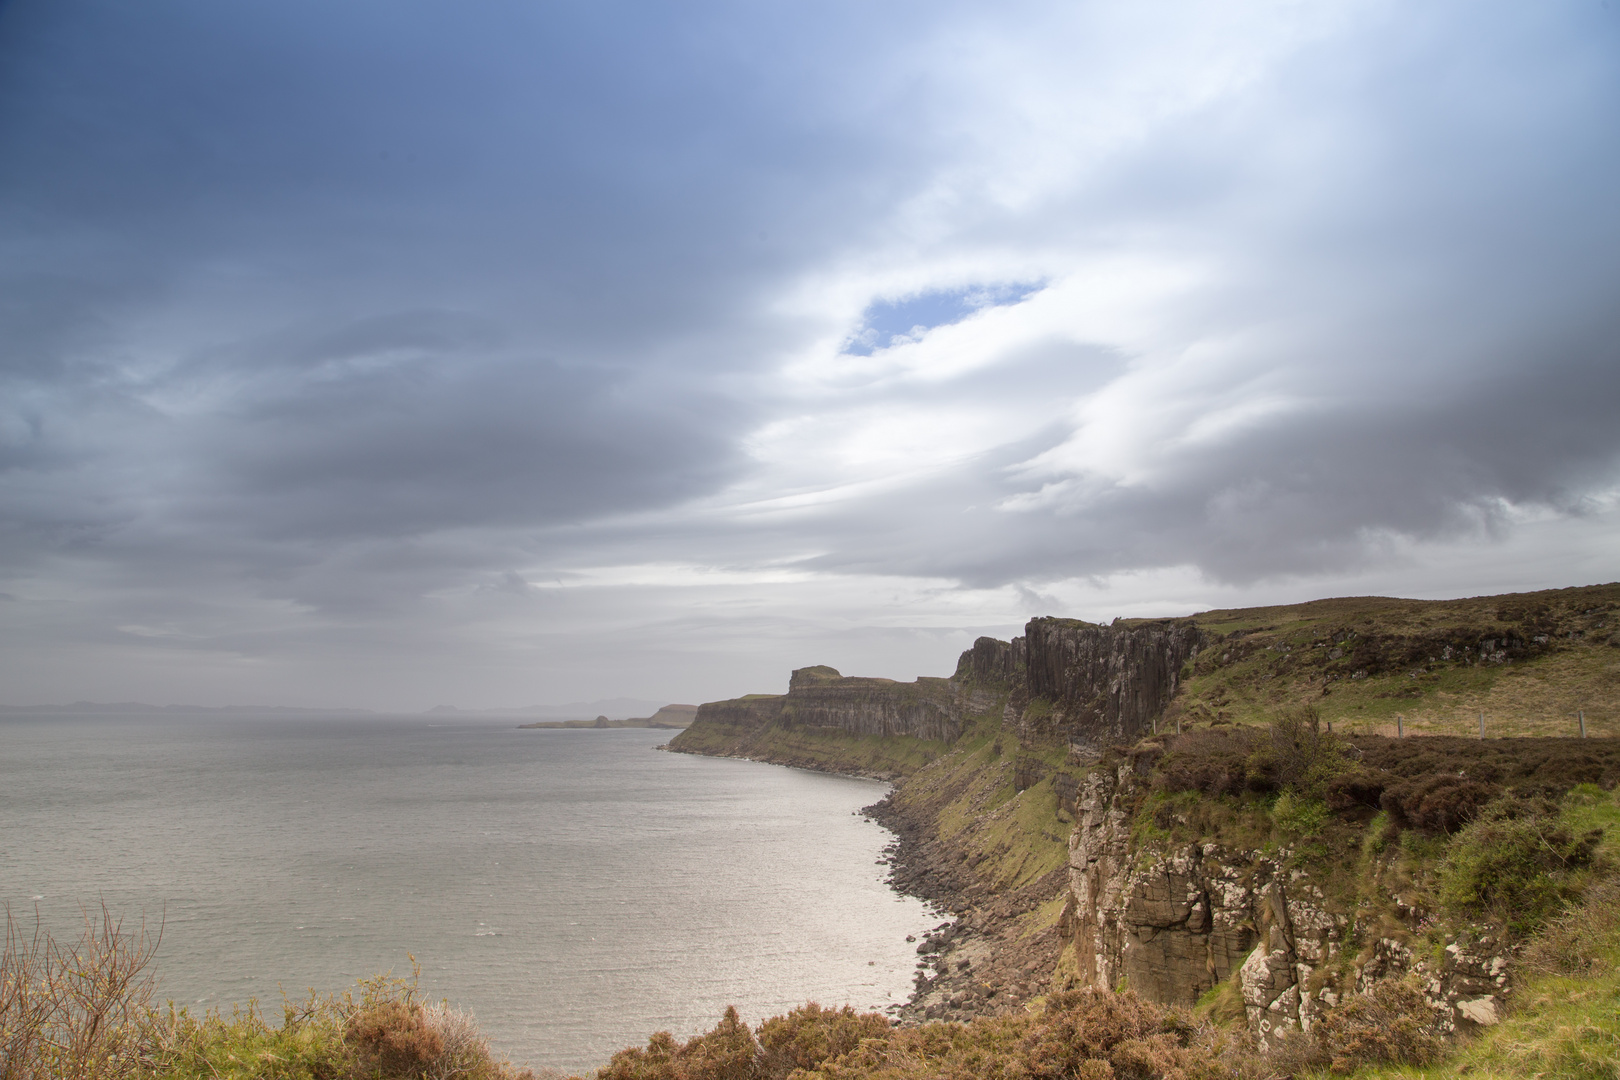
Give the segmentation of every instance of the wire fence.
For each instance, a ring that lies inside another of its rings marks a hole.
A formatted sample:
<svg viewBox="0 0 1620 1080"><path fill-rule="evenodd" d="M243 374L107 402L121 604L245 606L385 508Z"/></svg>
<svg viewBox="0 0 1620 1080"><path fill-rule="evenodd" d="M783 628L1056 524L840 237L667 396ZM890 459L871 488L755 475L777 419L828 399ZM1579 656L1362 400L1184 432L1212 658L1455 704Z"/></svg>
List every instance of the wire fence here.
<svg viewBox="0 0 1620 1080"><path fill-rule="evenodd" d="M1594 708L1578 708L1563 714L1492 713L1490 709L1468 708L1416 711L1373 720L1343 719L1333 725L1342 732L1397 737L1442 735L1481 738L1547 737L1578 738L1612 738L1620 736L1620 717L1613 706L1600 705Z"/></svg>

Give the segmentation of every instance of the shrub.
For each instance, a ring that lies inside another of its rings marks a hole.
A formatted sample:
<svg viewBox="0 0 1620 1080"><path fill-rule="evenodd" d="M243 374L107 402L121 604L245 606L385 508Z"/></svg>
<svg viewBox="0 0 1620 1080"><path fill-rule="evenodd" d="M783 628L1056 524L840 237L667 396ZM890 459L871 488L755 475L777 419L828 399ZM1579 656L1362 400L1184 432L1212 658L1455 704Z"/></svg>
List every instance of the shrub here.
<svg viewBox="0 0 1620 1080"><path fill-rule="evenodd" d="M813 1069L829 1059L840 1057L854 1050L864 1039L886 1039L892 1026L884 1016L874 1013L858 1014L847 1005L840 1009L824 1009L812 1001L784 1015L770 1018L761 1024L757 1033L763 1056L762 1064L764 1073L773 1078L786 1076L796 1069Z"/></svg>
<svg viewBox="0 0 1620 1080"><path fill-rule="evenodd" d="M1272 820L1280 831L1291 836L1306 838L1315 836L1332 817L1328 807L1322 800L1303 797L1290 791L1283 794L1278 798L1272 809Z"/></svg>
<svg viewBox="0 0 1620 1080"><path fill-rule="evenodd" d="M1277 780L1281 787L1311 798L1322 798L1328 781L1348 767L1340 741L1332 732L1324 730L1319 712L1313 706L1302 706L1281 712L1271 724L1271 744L1275 756Z"/></svg>
<svg viewBox="0 0 1620 1080"><path fill-rule="evenodd" d="M1350 767L1329 779L1325 786L1323 798L1327 805L1336 812L1345 812L1365 808L1377 810L1381 807L1381 798L1389 780L1388 775L1358 765Z"/></svg>
<svg viewBox="0 0 1620 1080"><path fill-rule="evenodd" d="M1494 785L1458 774L1436 774L1401 780L1385 788L1380 797L1380 805L1397 826L1444 834L1453 833L1475 818L1482 809L1500 794L1500 789Z"/></svg>
<svg viewBox="0 0 1620 1080"><path fill-rule="evenodd" d="M1613 967L1613 946L1620 937L1620 877L1611 877L1584 890L1581 908L1564 913L1553 919L1527 948L1522 959L1523 968L1541 974L1583 977L1597 975Z"/></svg>
<svg viewBox="0 0 1620 1080"><path fill-rule="evenodd" d="M1276 790L1275 768L1271 760L1269 744L1262 732L1243 728L1229 731L1197 730L1187 732L1170 740L1166 754L1159 760L1153 779L1153 787L1162 793L1197 792L1204 794L1235 796L1247 791L1270 792Z"/></svg>
<svg viewBox="0 0 1620 1080"><path fill-rule="evenodd" d="M1391 780L1437 773L1464 774L1469 778L1526 795L1557 796L1585 782L1610 790L1620 783L1620 739L1547 738L1479 739L1450 736L1428 736L1400 739L1377 736L1356 736L1348 741L1362 753L1362 766L1374 773L1389 773Z"/></svg>
<svg viewBox="0 0 1620 1080"><path fill-rule="evenodd" d="M149 935L144 925L131 933L103 906L97 916L87 915L78 942L66 945L41 928L26 934L7 911L6 938L0 956L0 1079L11 1080L216 1080L225 1075L237 1080L525 1080L533 1077L492 1058L471 1017L443 1006L426 1005L416 1000L416 982L379 977L362 983L358 1002L352 995L312 997L302 1005L287 1004L280 1028L269 1026L255 1007L195 1017L172 1005L162 1014L150 1006L156 983L148 968L162 934Z"/></svg>
<svg viewBox="0 0 1620 1080"><path fill-rule="evenodd" d="M256 1080L260 1077L293 1080L344 1080L357 1074L361 1065L344 1038L344 1022L334 999L313 997L301 1007L287 1006L282 1027L273 1029L256 1009L236 1010L228 1019L213 1011L199 1018L171 1006L166 1016L154 1017L146 1032L146 1067L136 1076L159 1076L167 1080L216 1080L227 1075L232 1080Z"/></svg>
<svg viewBox="0 0 1620 1080"><path fill-rule="evenodd" d="M1129 992L1117 993L1087 989L1052 995L1041 1010L1018 1016L976 1019L967 1024L935 1024L894 1030L885 1037L864 1039L853 1052L828 1061L816 1070L797 1074L796 1080L935 1080L940 1077L1015 1080L1196 1080L1267 1073L1258 1061L1233 1053L1208 1026L1193 1024L1178 1012L1163 1010Z"/></svg>
<svg viewBox="0 0 1620 1080"><path fill-rule="evenodd" d="M36 924L33 934L25 933L6 908L6 938L0 957L0 1074L7 1080L99 1080L130 1075L141 1059L143 1028L150 1015L154 981L147 968L162 936L148 934L145 924L132 933L102 905L98 915L85 911L83 929L76 943L62 943Z"/></svg>
<svg viewBox="0 0 1620 1080"><path fill-rule="evenodd" d="M630 1047L615 1053L608 1064L598 1071L598 1080L674 1080L678 1075L676 1061L681 1048L669 1031L659 1031L650 1036L646 1048Z"/></svg>
<svg viewBox="0 0 1620 1080"><path fill-rule="evenodd" d="M1156 769L1152 786L1160 792L1196 791L1208 795L1236 796L1248 792L1267 794L1290 789L1311 798L1322 798L1329 780L1348 769L1343 746L1334 734L1325 730L1316 709L1308 706L1279 713L1268 731L1251 728L1190 731L1171 740Z"/></svg>
<svg viewBox="0 0 1620 1080"><path fill-rule="evenodd" d="M425 1022L424 1010L420 1004L395 999L381 1002L358 1011L348 1022L346 1034L363 1061L383 1078L423 1078L444 1053L444 1040L434 1028Z"/></svg>
<svg viewBox="0 0 1620 1080"><path fill-rule="evenodd" d="M1142 1039L1160 1033L1163 1014L1159 1009L1130 992L1118 994L1092 989L1065 992L1050 1000L1046 1012L1034 1023L1023 1041L1023 1055L1032 1076L1057 1078L1074 1075L1083 1063L1092 1059L1106 1059L1123 1042Z"/></svg>
<svg viewBox="0 0 1620 1080"><path fill-rule="evenodd" d="M1445 1045L1438 1026L1439 1017L1416 987L1403 981L1380 980L1365 993L1354 996L1320 1018L1313 1027L1318 1053L1315 1064L1325 1064L1336 1072L1349 1072L1367 1064L1422 1065L1438 1059Z"/></svg>
<svg viewBox="0 0 1620 1080"><path fill-rule="evenodd" d="M1454 836L1440 868L1439 899L1444 907L1464 916L1488 916L1502 920L1513 933L1530 933L1558 911L1578 893L1577 872L1593 865L1603 833L1598 829L1576 837L1542 806L1504 799Z"/></svg>
<svg viewBox="0 0 1620 1080"><path fill-rule="evenodd" d="M609 1064L598 1071L598 1080L754 1080L763 1076L762 1049L747 1024L742 1021L734 1007L728 1007L719 1024L708 1033L694 1037L679 1045L669 1032L654 1033L645 1050L632 1047L614 1054Z"/></svg>

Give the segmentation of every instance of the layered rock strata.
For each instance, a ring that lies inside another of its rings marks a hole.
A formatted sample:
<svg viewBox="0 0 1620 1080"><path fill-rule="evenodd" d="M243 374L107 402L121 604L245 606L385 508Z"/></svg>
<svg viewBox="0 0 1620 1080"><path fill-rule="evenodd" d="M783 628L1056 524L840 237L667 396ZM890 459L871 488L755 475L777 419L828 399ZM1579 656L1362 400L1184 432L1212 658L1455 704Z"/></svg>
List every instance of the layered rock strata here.
<svg viewBox="0 0 1620 1080"><path fill-rule="evenodd" d="M702 704L692 724L696 735L723 734L743 740L771 725L784 729L827 729L858 735L907 736L928 741L949 742L961 736L964 708L971 706L972 693L950 679L921 677L912 684L877 678L844 677L834 668L819 666L794 670L786 695L757 695ZM671 743L671 749L684 750L691 741L678 738Z"/></svg>
<svg viewBox="0 0 1620 1080"><path fill-rule="evenodd" d="M1021 738L1042 743L1064 738L1081 755L1093 754L1114 742L1130 741L1151 731L1176 691L1183 665L1195 658L1206 637L1192 622L1179 619L1103 626L1070 619L1038 618L1027 623L1024 635L1007 642L982 637L960 657L955 678L959 681L1007 688L1011 694L1012 720Z"/></svg>
<svg viewBox="0 0 1620 1080"><path fill-rule="evenodd" d="M945 744L961 737L965 718L1002 701L1006 722L1022 740L1047 745L1065 739L1082 755L1149 732L1175 692L1182 666L1195 657L1205 637L1190 621L1172 620L1104 626L1066 619L1040 618L1029 621L1024 635L1007 642L984 637L963 653L951 678L920 678L909 684L886 679L846 677L829 666L795 669L785 695L758 695L704 704L696 711L694 738L673 740L670 748L680 750L696 745L699 734L743 740L773 724L782 729L833 730L859 735L904 736Z"/></svg>
<svg viewBox="0 0 1620 1080"><path fill-rule="evenodd" d="M1508 989L1507 960L1491 938L1449 944L1441 960L1420 955L1371 919L1363 926L1328 902L1325 892L1307 870L1292 866L1291 853L1233 850L1214 844L1133 844L1129 809L1136 782L1131 764L1114 770L1094 770L1080 787L1076 825L1070 841L1067 929L1074 943L1080 983L1104 989L1125 986L1159 1003L1189 1007L1206 991L1234 979L1250 1029L1264 1049L1286 1031L1309 1031L1323 1009L1335 1006L1346 993L1363 992L1378 980L1417 972L1444 1031L1495 1023ZM1369 942L1344 964L1342 954L1351 942ZM1424 913L1407 909L1402 912L1417 930Z"/></svg>

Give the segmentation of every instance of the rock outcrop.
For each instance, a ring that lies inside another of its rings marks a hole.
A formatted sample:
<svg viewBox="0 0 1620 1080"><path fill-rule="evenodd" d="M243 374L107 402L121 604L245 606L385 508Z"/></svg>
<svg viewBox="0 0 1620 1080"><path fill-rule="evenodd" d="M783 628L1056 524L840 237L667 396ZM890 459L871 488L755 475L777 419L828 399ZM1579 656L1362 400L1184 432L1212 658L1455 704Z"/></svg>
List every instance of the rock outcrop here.
<svg viewBox="0 0 1620 1080"><path fill-rule="evenodd" d="M1079 755L1090 755L1115 742L1130 741L1149 732L1175 693L1183 665L1195 658L1206 636L1189 620L1166 620L1098 625L1070 619L1038 618L1027 623L1024 635L1007 642L982 637L960 657L955 679L1009 690L1020 737L1032 742L1067 741Z"/></svg>
<svg viewBox="0 0 1620 1080"><path fill-rule="evenodd" d="M699 705L692 727L694 739L675 738L670 747L681 751L698 736L721 734L745 740L771 724L783 729L825 729L859 735L908 736L933 742L950 742L961 736L963 708L971 695L951 679L921 678L911 683L875 678L844 677L832 667L816 666L793 671L786 695L756 695Z"/></svg>
<svg viewBox="0 0 1620 1080"><path fill-rule="evenodd" d="M1029 621L1025 634L1008 643L984 636L962 654L952 678L920 678L910 683L878 678L845 677L832 667L816 666L794 670L785 695L758 695L704 704L698 709L690 737L673 740L670 749L683 750L721 738L744 740L772 724L784 730L828 730L860 735L903 736L948 744L961 736L965 718L1002 700L1021 739L1046 744L1065 739L1078 750L1089 751L1148 732L1175 692L1181 667L1196 655L1204 635L1188 620L1166 620L1105 626L1066 619L1040 618Z"/></svg>
<svg viewBox="0 0 1620 1080"><path fill-rule="evenodd" d="M923 677L910 684L875 678L845 677L830 667L820 666L794 670L790 679L788 694L781 701L780 722L789 727L832 728L856 734L888 736L903 735L938 742L952 742L962 733L964 687L948 679Z"/></svg>
<svg viewBox="0 0 1620 1080"><path fill-rule="evenodd" d="M1410 926L1395 934L1378 917L1337 910L1314 875L1331 873L1333 867L1300 868L1286 848L1270 852L1234 850L1212 843L1132 843L1130 810L1136 782L1132 765L1092 771L1080 788L1076 826L1070 839L1068 923L1081 984L1101 988L1127 987L1158 1003L1190 1007L1208 990L1233 980L1250 1028L1263 1048L1289 1030L1309 1031L1322 1010L1337 1005L1346 994L1366 991L1376 980L1417 972L1444 1031L1496 1023L1508 988L1507 959L1489 936L1449 943L1441 960L1418 955L1402 938L1421 926L1424 912L1403 909ZM1352 957L1342 955L1353 943L1364 943Z"/></svg>

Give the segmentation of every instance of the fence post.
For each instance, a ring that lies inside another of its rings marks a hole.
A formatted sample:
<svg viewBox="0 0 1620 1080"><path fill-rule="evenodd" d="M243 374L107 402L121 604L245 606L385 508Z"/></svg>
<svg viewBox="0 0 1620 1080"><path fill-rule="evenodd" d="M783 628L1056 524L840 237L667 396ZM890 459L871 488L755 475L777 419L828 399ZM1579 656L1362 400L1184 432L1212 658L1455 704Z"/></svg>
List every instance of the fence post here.
<svg viewBox="0 0 1620 1080"><path fill-rule="evenodd" d="M1397 714L1397 738L1402 738L1404 734L1403 725L1403 717L1401 714Z"/></svg>
<svg viewBox="0 0 1620 1080"><path fill-rule="evenodd" d="M1485 715L1483 709L1479 713L1479 738L1483 740L1485 737Z"/></svg>
<svg viewBox="0 0 1620 1080"><path fill-rule="evenodd" d="M1582 739L1586 738L1586 729L1584 719L1584 710L1578 710L1580 737Z"/></svg>

